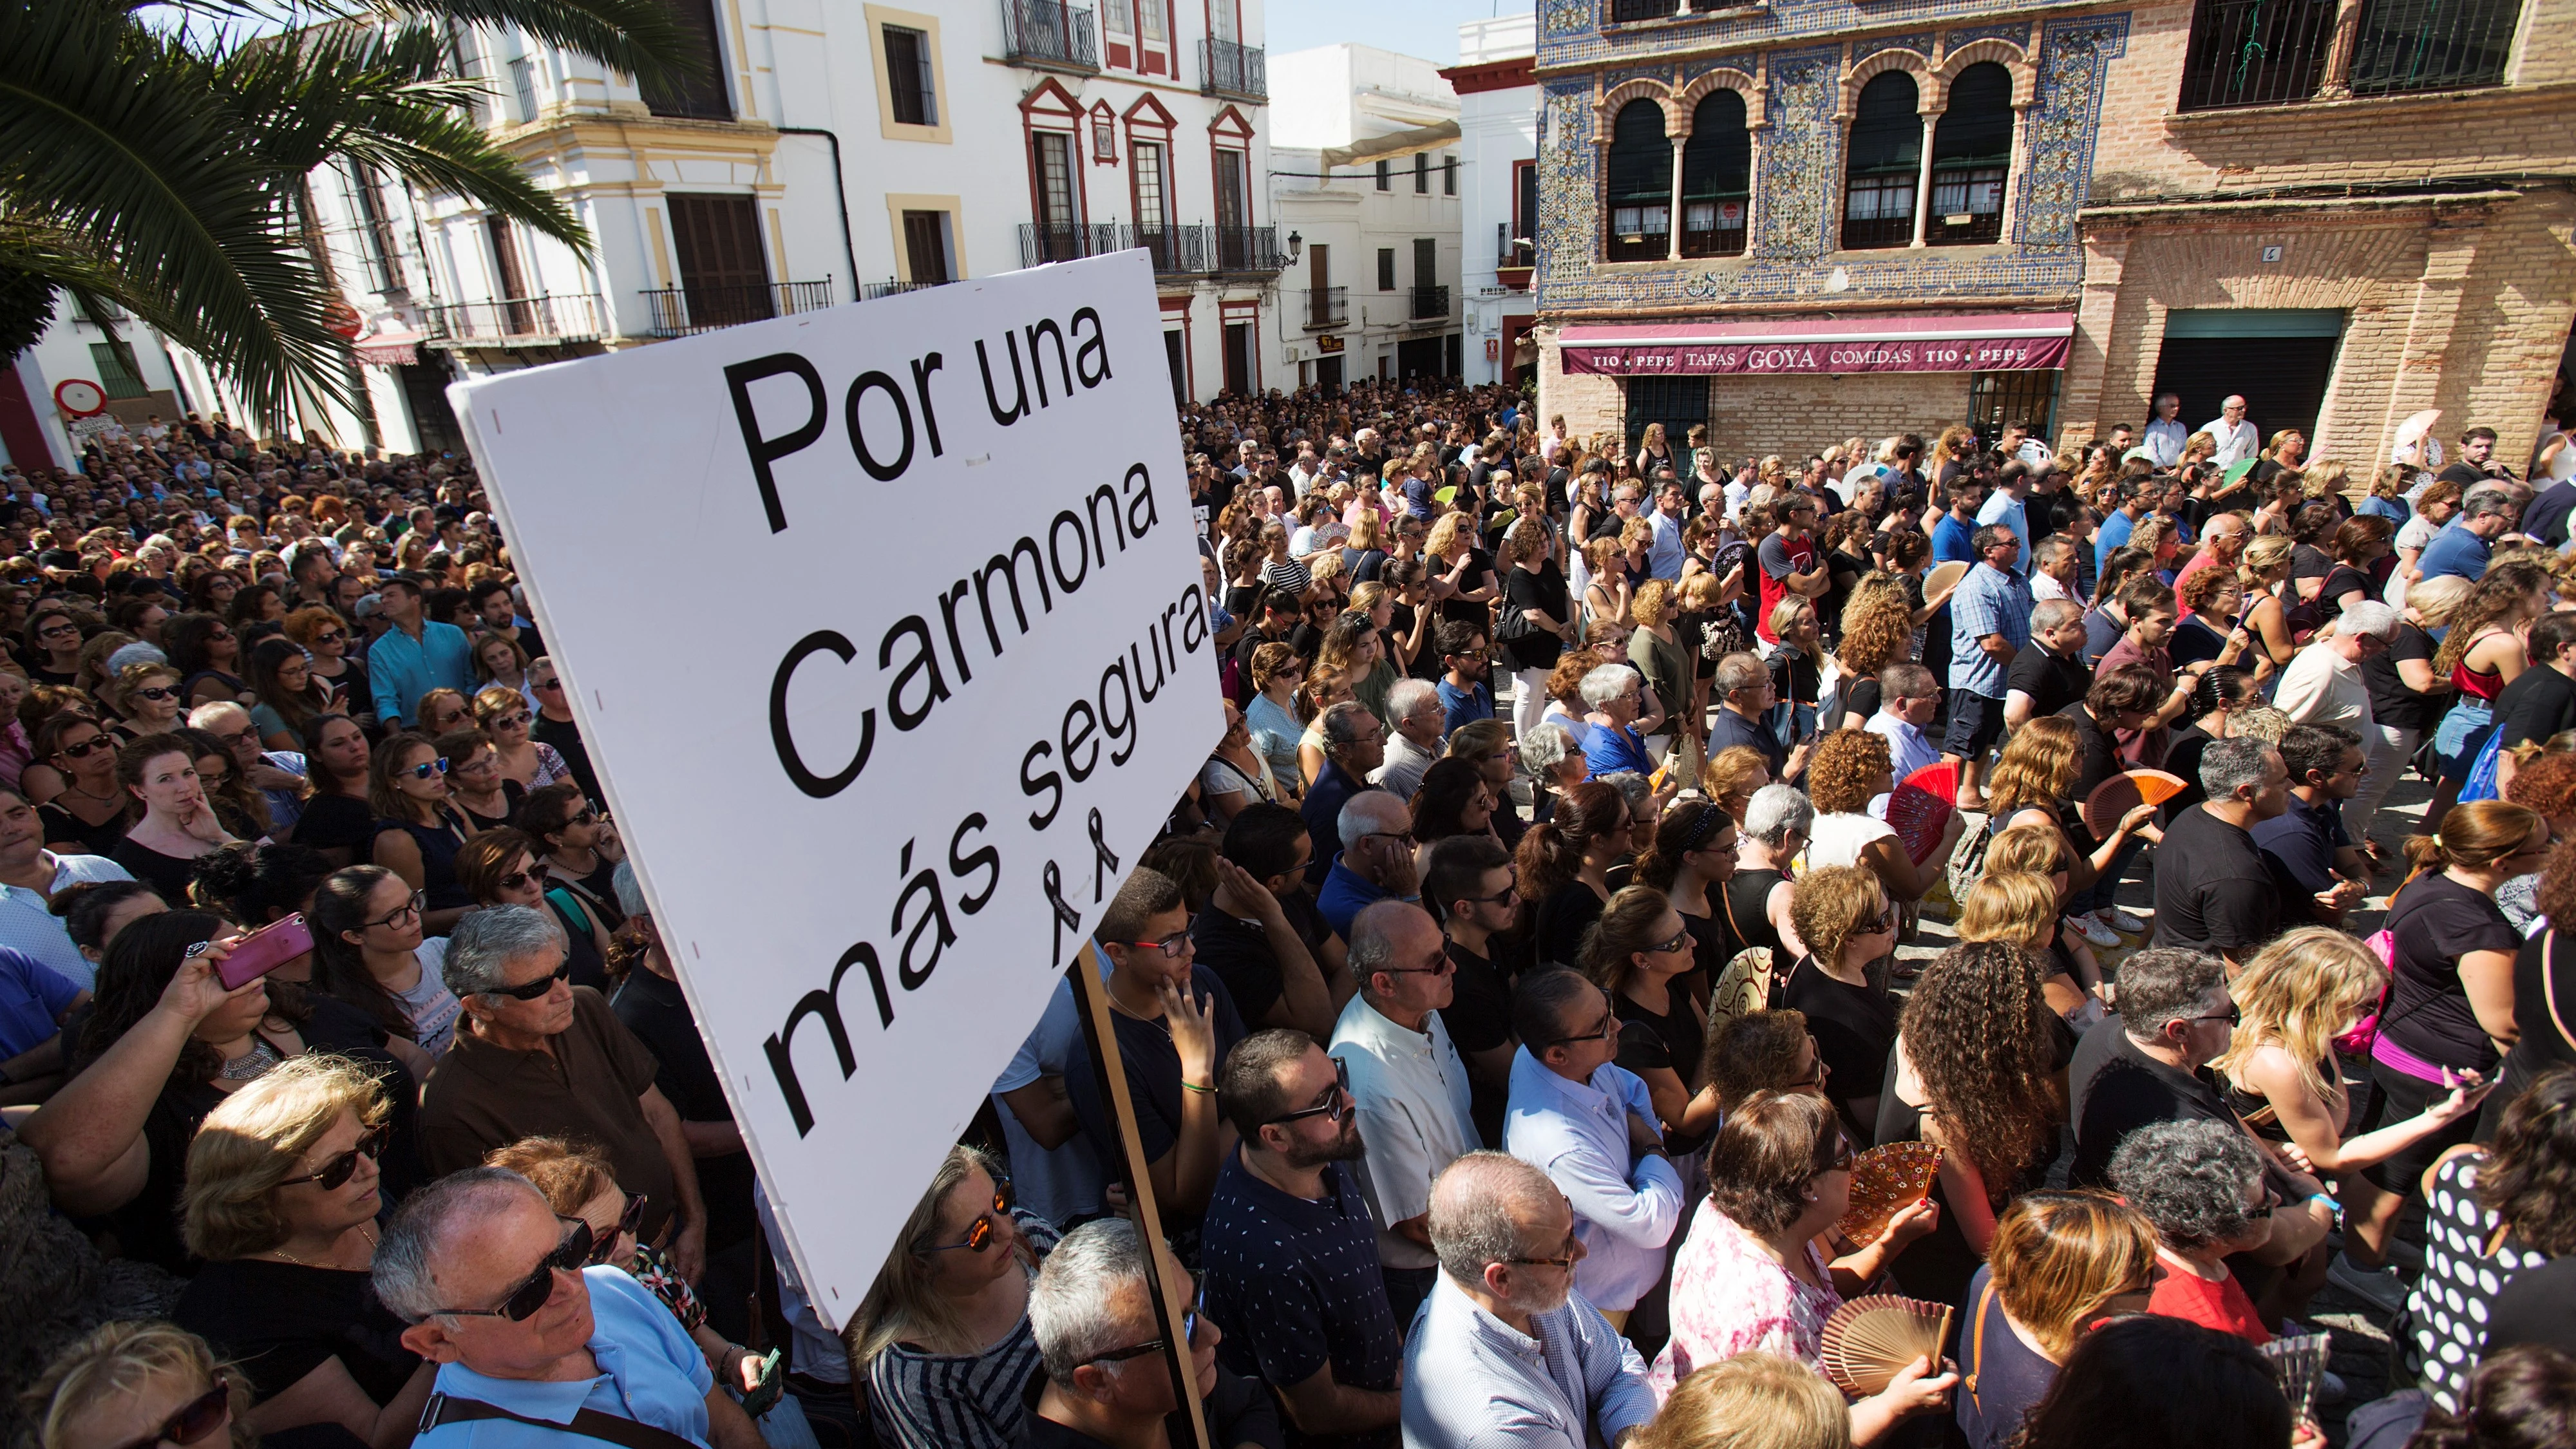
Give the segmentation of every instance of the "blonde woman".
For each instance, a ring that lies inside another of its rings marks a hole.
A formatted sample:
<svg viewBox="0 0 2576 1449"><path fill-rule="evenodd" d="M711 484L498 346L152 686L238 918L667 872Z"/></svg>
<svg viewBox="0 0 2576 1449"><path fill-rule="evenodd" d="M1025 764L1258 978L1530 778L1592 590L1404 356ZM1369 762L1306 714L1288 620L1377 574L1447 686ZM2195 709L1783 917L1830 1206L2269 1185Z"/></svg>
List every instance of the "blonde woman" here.
<svg viewBox="0 0 2576 1449"><path fill-rule="evenodd" d="M2065 929L2072 893L2070 867L2076 855L2061 831L2044 825L2021 825L1997 833L1991 840L1983 868L1988 878L2024 872L2044 879L2053 893L2059 914L2053 944L2042 947L2027 946L2048 958L2048 1001L2079 1034L2099 1019L2115 995L2081 929ZM2036 926L2029 923L2026 907L2016 903L2008 914L2012 924L2007 926L1999 916L1994 928L1997 939L2040 940Z"/></svg>
<svg viewBox="0 0 2576 1449"><path fill-rule="evenodd" d="M2346 932L2312 925L2291 930L2262 949L2229 988L2240 1016L2228 1050L2209 1064L2233 1093L2236 1107L2260 1137L2294 1145L2320 1174L2338 1178L2346 1226L2374 1255L2383 1251L2406 1196L2380 1189L2362 1172L2477 1111L2491 1087L2471 1073L2445 1091L2434 1093L2420 1112L2346 1139L2351 1104L2335 1054L2335 1043L2378 1009L2390 975L2372 950ZM2337 1277L2351 1275L2339 1261Z"/></svg>
<svg viewBox="0 0 2576 1449"><path fill-rule="evenodd" d="M1704 720L1692 712L1696 696L1693 660L1683 646L1673 623L1676 602L1672 583L1651 577L1636 590L1629 607L1636 627L1628 640L1628 658L1655 694L1663 721L1662 731L1645 741L1650 758L1661 760L1677 736L1703 737Z"/></svg>
<svg viewBox="0 0 2576 1449"><path fill-rule="evenodd" d="M1662 422L1653 422L1646 426L1641 445L1634 462L1636 473L1642 477L1651 477L1655 469L1662 468L1677 471L1673 450L1667 439L1667 430Z"/></svg>
<svg viewBox="0 0 2576 1449"><path fill-rule="evenodd" d="M1355 698L1345 673L1329 673L1320 668L1310 667L1303 682L1295 691L1298 710L1306 722L1297 744L1298 768L1306 790L1311 790L1327 761L1322 730L1323 715L1335 704Z"/></svg>
<svg viewBox="0 0 2576 1449"><path fill-rule="evenodd" d="M219 1362L203 1338L165 1322L120 1321L103 1325L62 1352L20 1396L23 1420L35 1449L154 1449L166 1443L184 1449L255 1449L261 1439L249 1420L251 1389L241 1370Z"/></svg>
<svg viewBox="0 0 2576 1449"><path fill-rule="evenodd" d="M2290 577L2293 566L2294 541L2283 535L2264 535L2248 542L2239 571L2246 606L2240 623L2253 637L2253 646L2247 651L2257 682L2269 683L2297 652L2298 643L2279 590Z"/></svg>
<svg viewBox="0 0 2576 1449"><path fill-rule="evenodd" d="M1746 1351L1696 1370L1675 1385L1657 1417L1624 1441L1628 1449L1851 1449L1851 1412L1830 1381L1800 1361L1771 1352Z"/></svg>
<svg viewBox="0 0 2576 1449"><path fill-rule="evenodd" d="M1453 511L1434 523L1425 545L1424 557L1429 569L1434 603L1442 619L1458 618L1481 625L1486 622L1486 606L1500 594L1491 556L1475 546L1472 517Z"/></svg>
<svg viewBox="0 0 2576 1449"><path fill-rule="evenodd" d="M1595 533L1582 549L1590 578L1583 591L1583 621L1587 639L1595 626L1612 626L1624 630L1632 625L1632 596L1620 538L1605 528Z"/></svg>

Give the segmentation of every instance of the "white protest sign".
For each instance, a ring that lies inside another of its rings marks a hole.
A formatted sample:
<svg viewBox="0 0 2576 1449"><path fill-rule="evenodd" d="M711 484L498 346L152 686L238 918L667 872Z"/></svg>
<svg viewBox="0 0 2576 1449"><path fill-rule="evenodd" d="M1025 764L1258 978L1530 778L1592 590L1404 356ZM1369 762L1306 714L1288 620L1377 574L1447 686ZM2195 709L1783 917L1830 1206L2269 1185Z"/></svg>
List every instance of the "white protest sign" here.
<svg viewBox="0 0 2576 1449"><path fill-rule="evenodd" d="M856 1309L943 1154L1028 1031L1120 881L1223 732L1216 667L1148 257L1140 251L895 296L456 386L452 397L688 997L818 1312L837 1327Z"/></svg>

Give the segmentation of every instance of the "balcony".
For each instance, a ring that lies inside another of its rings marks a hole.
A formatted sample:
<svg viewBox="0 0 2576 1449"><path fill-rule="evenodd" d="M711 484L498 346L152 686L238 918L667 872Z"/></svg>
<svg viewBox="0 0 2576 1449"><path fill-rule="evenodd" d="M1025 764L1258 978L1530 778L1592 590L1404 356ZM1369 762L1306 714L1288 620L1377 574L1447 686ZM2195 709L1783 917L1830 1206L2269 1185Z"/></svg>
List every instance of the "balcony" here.
<svg viewBox="0 0 2576 1449"><path fill-rule="evenodd" d="M1171 277L1203 274L1211 270L1209 228L1203 225L1177 225L1150 227L1122 224L1118 227L1117 250L1144 249L1151 254L1154 272L1159 276Z"/></svg>
<svg viewBox="0 0 2576 1449"><path fill-rule="evenodd" d="M895 279L889 279L885 281L864 283L861 289L861 300L874 300L889 296L948 285L948 281L918 281L908 282Z"/></svg>
<svg viewBox="0 0 2576 1449"><path fill-rule="evenodd" d="M1004 63L1025 68L1092 74L1100 70L1094 12L1077 9L1056 0L1001 0L1005 30Z"/></svg>
<svg viewBox="0 0 2576 1449"><path fill-rule="evenodd" d="M1266 102L1266 56L1262 47L1211 38L1200 42L1201 90L1203 95L1218 96L1255 102Z"/></svg>
<svg viewBox="0 0 2576 1449"><path fill-rule="evenodd" d="M476 347L535 347L596 340L603 336L601 298L594 293L544 295L515 299L432 304L421 309L431 345L447 348Z"/></svg>
<svg viewBox="0 0 2576 1449"><path fill-rule="evenodd" d="M1213 228L1215 246L1214 271L1221 273L1275 273L1285 268L1288 259L1278 245L1276 227L1217 226Z"/></svg>
<svg viewBox="0 0 2576 1449"><path fill-rule="evenodd" d="M1307 289L1303 327L1310 332L1345 326L1348 320L1347 286Z"/></svg>
<svg viewBox="0 0 2576 1449"><path fill-rule="evenodd" d="M639 293L650 309L646 335L668 338L694 334L789 314L819 310L832 304L829 280L760 284L705 285L643 290Z"/></svg>
<svg viewBox="0 0 2576 1449"><path fill-rule="evenodd" d="M1104 254L1119 250L1116 224L1022 223L1019 228L1023 268Z"/></svg>
<svg viewBox="0 0 2576 1449"><path fill-rule="evenodd" d="M1410 289L1409 321L1447 320L1451 316L1450 289L1447 285L1433 286L1416 286Z"/></svg>

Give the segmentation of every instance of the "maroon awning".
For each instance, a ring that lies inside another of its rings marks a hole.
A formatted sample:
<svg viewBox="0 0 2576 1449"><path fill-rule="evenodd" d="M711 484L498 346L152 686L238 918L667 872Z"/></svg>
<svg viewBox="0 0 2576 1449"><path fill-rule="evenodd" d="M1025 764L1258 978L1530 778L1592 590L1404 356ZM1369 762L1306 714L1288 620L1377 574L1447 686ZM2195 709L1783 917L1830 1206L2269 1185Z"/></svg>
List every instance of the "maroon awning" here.
<svg viewBox="0 0 2576 1449"><path fill-rule="evenodd" d="M1566 373L1621 375L1836 374L1874 372L1935 372L2057 369L2064 365L2076 317L2070 312L2057 312L1658 325L1578 324L1566 326L1558 338Z"/></svg>

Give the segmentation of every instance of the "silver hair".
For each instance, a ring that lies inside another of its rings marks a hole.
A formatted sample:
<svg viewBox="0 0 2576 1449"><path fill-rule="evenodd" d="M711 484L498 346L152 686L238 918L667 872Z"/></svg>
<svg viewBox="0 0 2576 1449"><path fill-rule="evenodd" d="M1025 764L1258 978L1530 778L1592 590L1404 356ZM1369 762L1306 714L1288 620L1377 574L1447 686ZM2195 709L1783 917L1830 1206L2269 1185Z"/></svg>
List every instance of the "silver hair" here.
<svg viewBox="0 0 2576 1449"><path fill-rule="evenodd" d="M1409 808L1405 802L1385 789L1372 787L1353 793L1344 804L1336 818L1336 832L1345 847L1356 839L1390 823L1400 826L1409 821Z"/></svg>
<svg viewBox="0 0 2576 1449"><path fill-rule="evenodd" d="M1388 719L1398 722L1408 719L1426 706L1437 706L1439 702L1438 686L1431 681L1417 678L1404 678L1390 687L1385 698Z"/></svg>
<svg viewBox="0 0 2576 1449"><path fill-rule="evenodd" d="M2029 625L2033 632L2055 629L2082 617L2085 611L2084 606L2070 599L2050 599L2041 601L2033 607Z"/></svg>
<svg viewBox="0 0 2576 1449"><path fill-rule="evenodd" d="M1814 806L1807 795L1793 786L1774 782L1755 792L1748 803L1743 823L1744 833L1771 847L1782 846L1792 832L1803 834L1811 830L1815 815Z"/></svg>
<svg viewBox="0 0 2576 1449"><path fill-rule="evenodd" d="M630 917L649 913L649 907L635 872L632 859L618 861L612 875L612 888L622 913Z"/></svg>
<svg viewBox="0 0 2576 1449"><path fill-rule="evenodd" d="M1749 652L1727 654L1717 662L1713 672L1716 692L1722 699L1762 683L1770 679L1770 669L1760 658Z"/></svg>
<svg viewBox="0 0 2576 1449"><path fill-rule="evenodd" d="M2213 801L2226 801L2240 787L2261 784L2269 770L2265 759L2275 753L2275 746L2268 742L2241 736L2212 742L2205 747L2198 771L2199 780L2208 798Z"/></svg>
<svg viewBox="0 0 2576 1449"><path fill-rule="evenodd" d="M1336 749L1349 745L1356 738L1360 719L1373 717L1365 705L1355 700L1345 700L1326 709L1318 722L1319 733L1324 737L1328 749Z"/></svg>
<svg viewBox="0 0 2576 1449"><path fill-rule="evenodd" d="M521 1175L503 1168L477 1167L454 1172L410 1194L383 1229L371 1270L374 1291L382 1303L404 1321L417 1323L454 1304L442 1304L432 1269L443 1244L463 1232L466 1226L492 1216L523 1192L551 1212L541 1191Z"/></svg>
<svg viewBox="0 0 2576 1449"><path fill-rule="evenodd" d="M1479 1150L1453 1159L1433 1182L1428 1228L1442 1271L1461 1286L1482 1287L1486 1266L1523 1256L1527 1250L1513 1209L1543 1205L1556 1188L1542 1170L1500 1150Z"/></svg>
<svg viewBox="0 0 2576 1449"><path fill-rule="evenodd" d="M2392 642L2397 635L2402 616L2398 610L2382 602L2366 599L2343 608L2336 622L2337 632L2349 635L2365 635Z"/></svg>
<svg viewBox="0 0 2576 1449"><path fill-rule="evenodd" d="M156 646L144 641L138 640L122 646L110 654L106 662L107 673L112 677L121 673L127 667L138 664L165 665L169 662L166 653Z"/></svg>
<svg viewBox="0 0 2576 1449"><path fill-rule="evenodd" d="M1929 668L1918 663L1900 662L1887 665L1879 672L1878 679L1882 694L1882 708L1898 700L1918 698L1931 694L1938 684L1937 678Z"/></svg>
<svg viewBox="0 0 2576 1449"><path fill-rule="evenodd" d="M1399 925L1407 916L1438 928L1418 904L1399 900L1381 900L1366 906L1354 917L1346 954L1349 973L1364 995L1374 996L1373 975L1395 961Z"/></svg>
<svg viewBox="0 0 2576 1449"><path fill-rule="evenodd" d="M1560 726L1552 724L1540 724L1521 739L1519 747L1521 763L1532 776L1543 778L1579 748L1571 734Z"/></svg>
<svg viewBox="0 0 2576 1449"><path fill-rule="evenodd" d="M551 912L525 906L501 905L469 913L452 930L442 968L442 978L450 992L461 999L471 995L495 993L508 985L508 967L512 962L544 952L568 953L568 939Z"/></svg>
<svg viewBox="0 0 2576 1449"><path fill-rule="evenodd" d="M227 700L213 702L197 706L188 714L187 721L189 727L212 732L218 729L220 723L228 717L228 713L238 713L245 722L249 719L248 710L236 702Z"/></svg>
<svg viewBox="0 0 2576 1449"><path fill-rule="evenodd" d="M1075 1370L1103 1354L1123 1348L1134 1327L1117 1310L1128 1297L1126 1286L1145 1287L1145 1268L1141 1241L1132 1223L1122 1218L1105 1218L1086 1223L1065 1236L1045 1258L1027 1299L1027 1315L1050 1380L1069 1389Z"/></svg>
<svg viewBox="0 0 2576 1449"><path fill-rule="evenodd" d="M2460 507L2462 516L2468 518L2506 514L2516 503L2515 494L2509 489L2497 483L2484 483L2470 489L2462 499Z"/></svg>
<svg viewBox="0 0 2576 1449"><path fill-rule="evenodd" d="M1632 813L1644 812L1653 795L1653 784L1650 777L1639 771L1624 770L1605 773L1592 777L1596 781L1611 785L1620 791Z"/></svg>
<svg viewBox="0 0 2576 1449"><path fill-rule="evenodd" d="M2252 1221L2244 1197L2248 1185L2262 1179L2264 1159L2245 1133L2231 1125L2208 1120L2163 1121L2134 1129L2122 1138L2109 1166L2112 1187L2153 1224L2166 1246L2180 1253L2199 1250L2245 1236Z"/></svg>
<svg viewBox="0 0 2576 1449"><path fill-rule="evenodd" d="M1587 672L1580 683L1579 694L1586 705L1597 709L1627 693L1635 686L1639 676L1631 666L1623 664L1603 664Z"/></svg>

